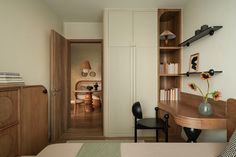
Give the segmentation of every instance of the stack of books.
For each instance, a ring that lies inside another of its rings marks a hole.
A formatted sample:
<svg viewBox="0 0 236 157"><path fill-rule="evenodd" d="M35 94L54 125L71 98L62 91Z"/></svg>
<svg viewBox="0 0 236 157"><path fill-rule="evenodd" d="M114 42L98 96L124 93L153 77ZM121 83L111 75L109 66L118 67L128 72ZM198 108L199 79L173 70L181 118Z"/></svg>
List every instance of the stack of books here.
<svg viewBox="0 0 236 157"><path fill-rule="evenodd" d="M0 85L24 85L24 83L23 79L19 73L9 72L0 72Z"/></svg>
<svg viewBox="0 0 236 157"><path fill-rule="evenodd" d="M178 63L161 63L160 66L160 74L178 74Z"/></svg>
<svg viewBox="0 0 236 157"><path fill-rule="evenodd" d="M175 100L177 101L179 98L179 89L177 88L174 88L170 89L161 89L160 92L160 100L166 101Z"/></svg>

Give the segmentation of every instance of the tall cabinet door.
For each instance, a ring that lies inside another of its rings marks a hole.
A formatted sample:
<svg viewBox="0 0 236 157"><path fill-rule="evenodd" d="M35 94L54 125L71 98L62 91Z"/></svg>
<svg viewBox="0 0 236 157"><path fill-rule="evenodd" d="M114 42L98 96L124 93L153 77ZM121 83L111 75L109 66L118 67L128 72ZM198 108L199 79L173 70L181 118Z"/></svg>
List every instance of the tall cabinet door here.
<svg viewBox="0 0 236 157"><path fill-rule="evenodd" d="M132 36L132 12L129 10L121 10L123 11L117 10L111 10L113 11L109 11L108 20L109 24L108 25L108 32L109 46L130 46L130 43L131 45L133 39Z"/></svg>
<svg viewBox="0 0 236 157"><path fill-rule="evenodd" d="M157 20L156 11L144 11L122 10L110 10L105 11L104 22L104 70L105 74L104 81L105 102L104 104L105 136L132 136L133 134L134 124L132 112L132 104L136 101L141 101L141 103L145 104L143 112L148 116L154 116L155 112L154 107L157 101L156 98L157 94L156 83L157 67L156 63L157 61L156 57L157 33Z"/></svg>
<svg viewBox="0 0 236 157"><path fill-rule="evenodd" d="M155 117L155 112L154 107L158 106L157 105L157 11L134 11L133 16L133 33L135 46L134 49L135 50L134 54L135 62L134 66L135 76L134 74L135 80L135 101L140 101L142 105L144 117Z"/></svg>
<svg viewBox="0 0 236 157"><path fill-rule="evenodd" d="M109 56L109 60L110 64L109 69L109 103L108 101L109 107L109 135L114 136L128 136L131 134L132 130L132 119L131 110L133 94L132 93L132 71L131 67L132 61L132 54L131 50L133 50L129 47L110 47Z"/></svg>
<svg viewBox="0 0 236 157"><path fill-rule="evenodd" d="M155 117L155 111L154 109L157 105L157 77L157 67L156 65L157 49L152 47L147 48L143 48L139 47L140 48L136 48L135 53L135 92L135 96L134 100L136 101L140 101L141 105L142 103L143 115L145 117Z"/></svg>
<svg viewBox="0 0 236 157"><path fill-rule="evenodd" d="M133 36L135 45L139 47L157 47L157 11L134 11L133 16Z"/></svg>
<svg viewBox="0 0 236 157"><path fill-rule="evenodd" d="M131 109L133 98L132 81L133 77L132 70L132 52L133 48L131 47L133 39L132 32L132 10L109 10L105 12L104 25L105 29L104 30L105 35L104 40L105 45L104 50L104 71L105 75L104 80L104 97L105 101L104 106L105 128L104 130L105 136L130 136L132 129L132 118Z"/></svg>

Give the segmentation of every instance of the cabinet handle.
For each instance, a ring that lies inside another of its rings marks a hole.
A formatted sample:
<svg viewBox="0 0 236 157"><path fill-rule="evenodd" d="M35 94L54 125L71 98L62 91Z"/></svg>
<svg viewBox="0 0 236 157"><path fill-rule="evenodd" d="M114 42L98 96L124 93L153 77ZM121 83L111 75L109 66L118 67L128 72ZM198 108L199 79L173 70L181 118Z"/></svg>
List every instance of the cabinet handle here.
<svg viewBox="0 0 236 157"><path fill-rule="evenodd" d="M45 90L44 88L43 93L46 94L48 93L46 88Z"/></svg>

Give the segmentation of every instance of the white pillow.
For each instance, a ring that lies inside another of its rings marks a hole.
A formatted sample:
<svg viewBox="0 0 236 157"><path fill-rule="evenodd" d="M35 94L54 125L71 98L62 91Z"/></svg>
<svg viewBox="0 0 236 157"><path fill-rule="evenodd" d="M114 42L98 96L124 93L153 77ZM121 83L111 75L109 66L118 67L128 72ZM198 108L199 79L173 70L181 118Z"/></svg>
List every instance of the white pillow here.
<svg viewBox="0 0 236 157"><path fill-rule="evenodd" d="M236 157L236 129L230 139L228 144L223 151L218 157Z"/></svg>

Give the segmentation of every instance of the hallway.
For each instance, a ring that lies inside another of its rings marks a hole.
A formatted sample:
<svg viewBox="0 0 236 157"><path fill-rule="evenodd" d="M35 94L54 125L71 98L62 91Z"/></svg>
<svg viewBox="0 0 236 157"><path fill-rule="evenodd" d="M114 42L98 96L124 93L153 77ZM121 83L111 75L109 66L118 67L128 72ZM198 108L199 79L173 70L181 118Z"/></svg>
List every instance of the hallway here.
<svg viewBox="0 0 236 157"><path fill-rule="evenodd" d="M103 136L103 128L102 123L103 119L102 114L102 108L95 108L95 110L94 111L89 113L85 112L84 111L84 105L83 103L79 105L79 106L75 113L73 107L71 110L71 118L69 126L70 129L69 130L74 132L75 131L77 132L79 136L84 137L98 137Z"/></svg>

